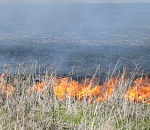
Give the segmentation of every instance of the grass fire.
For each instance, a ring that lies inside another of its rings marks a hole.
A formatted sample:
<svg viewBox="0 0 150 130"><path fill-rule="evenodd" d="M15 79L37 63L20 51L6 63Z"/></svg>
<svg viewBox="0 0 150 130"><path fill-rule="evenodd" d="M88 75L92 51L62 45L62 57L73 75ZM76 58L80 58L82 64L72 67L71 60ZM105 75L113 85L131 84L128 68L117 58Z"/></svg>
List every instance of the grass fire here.
<svg viewBox="0 0 150 130"><path fill-rule="evenodd" d="M34 129L75 129L82 129L86 126L86 129L135 129L139 128L142 129L150 129L149 125L150 103L150 79L148 75L136 76L136 74L128 75L124 72L122 74L118 74L115 76L109 76L103 80L95 76L91 78L83 78L79 80L74 78L70 76L62 77L46 74L40 77L40 80L36 80L36 76L33 76L33 74L24 75L20 76L20 75L13 76L9 73L5 73L0 76L0 115L2 118L0 119L1 129L9 129L7 128L15 129ZM130 125L126 124L130 123Z"/></svg>
<svg viewBox="0 0 150 130"><path fill-rule="evenodd" d="M106 101L110 98L114 96L113 95L115 91L119 87L119 83L120 79L118 78L111 78L108 82L104 82L102 85L98 85L98 79L96 79L91 83L89 78L88 78L84 80L80 83L74 80L70 80L70 79L66 77L64 78L53 78L53 82L55 82L54 88L54 92L58 100L64 100L68 98L74 98L78 100L79 101L86 99L91 102L101 102ZM122 96L130 101L132 101L150 104L150 80L147 75L145 79L141 77L135 80L133 86L130 87ZM7 98L13 94L15 90L15 87L11 84L4 83L4 78L2 74L1 79L1 93L5 93L5 95ZM48 87L52 87L50 85L43 81L39 83L37 83L35 84L30 87L28 92L32 93L33 92L39 93L45 91L46 89L46 83Z"/></svg>

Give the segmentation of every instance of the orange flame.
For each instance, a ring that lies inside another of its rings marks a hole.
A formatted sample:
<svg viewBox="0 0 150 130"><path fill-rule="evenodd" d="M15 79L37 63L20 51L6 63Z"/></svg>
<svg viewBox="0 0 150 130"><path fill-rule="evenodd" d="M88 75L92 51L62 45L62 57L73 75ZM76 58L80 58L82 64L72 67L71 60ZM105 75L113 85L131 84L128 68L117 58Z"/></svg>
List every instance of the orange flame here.
<svg viewBox="0 0 150 130"><path fill-rule="evenodd" d="M1 75L0 78L0 93L3 93L4 95L4 97L8 98L15 90L15 89L12 84L8 83L7 82L8 75L9 74L5 73Z"/></svg>
<svg viewBox="0 0 150 130"><path fill-rule="evenodd" d="M112 97L114 93L115 89L117 89L119 82L120 81L116 78L112 78L109 82L105 82L100 86L96 85L95 83L91 84L90 85L89 79L85 79L85 82L83 83L79 83L76 81L69 81L68 78L62 78L58 80L60 83L56 85L55 90L55 92L59 100L64 100L68 98L66 97L75 97L80 101L84 99L88 99L91 103L92 102L95 100L95 102L104 102L108 101L108 99ZM138 79L134 81L135 86L131 87L124 96L124 98L128 99L129 101L133 101L144 102L149 104L150 102L150 78L149 80L147 76L145 79L141 78Z"/></svg>
<svg viewBox="0 0 150 130"><path fill-rule="evenodd" d="M113 78L107 83L103 84L104 88L102 92L101 91L102 94L98 97L97 101L100 102L104 101L105 102L110 98L112 97L115 90L118 86L119 80L117 78Z"/></svg>
<svg viewBox="0 0 150 130"><path fill-rule="evenodd" d="M134 86L130 88L129 89L125 95L123 96L126 98L130 101L134 101L144 103L150 104L150 78L149 80L147 75L145 79L141 78L138 79L134 81Z"/></svg>
<svg viewBox="0 0 150 130"><path fill-rule="evenodd" d="M9 97L15 90L15 88L11 85L13 84L7 84L6 86L2 86L1 89L2 92L6 93L6 97Z"/></svg>
<svg viewBox="0 0 150 130"><path fill-rule="evenodd" d="M59 100L64 100L68 98L69 97L75 97L79 100L87 99L91 102L93 102L93 101L96 97L98 102L105 101L106 101L109 99L107 98L112 96L115 89L117 87L118 81L116 78L112 78L108 83L104 82L101 86L96 85L96 82L93 82L92 85L89 81L89 79L85 79L85 82L81 83L77 83L79 82L72 80L74 81L69 81L68 78L63 78L59 80L61 81L60 82L55 88L55 92Z"/></svg>
<svg viewBox="0 0 150 130"><path fill-rule="evenodd" d="M59 79L59 84L58 82L55 88L55 92L59 100L62 100L67 98L68 97L76 97L80 90L81 91L82 90L82 86L76 81L73 80L71 81L70 82L68 78L63 78Z"/></svg>
<svg viewBox="0 0 150 130"><path fill-rule="evenodd" d="M27 91L32 92L38 92L36 93L41 92L45 90L45 82L43 82L35 84Z"/></svg>
<svg viewBox="0 0 150 130"><path fill-rule="evenodd" d="M95 80L91 82L92 81L88 78L84 80L84 81L80 83L74 80L70 80L69 78L54 78L53 81L55 81L55 85L54 90L56 95L59 100L65 100L69 98L74 98L80 101L85 99L89 101L90 102L106 102L111 98L113 97L114 91L118 88L119 84L119 79L117 78L113 78L99 86L98 83L98 79L95 79ZM132 101L150 104L150 80L147 75L145 78L142 78L142 77L135 80L133 86L129 88L125 94L124 93L123 98L130 100L128 101ZM1 75L0 80L0 92L5 93L7 94L4 96L9 97L15 90L15 89L12 84L7 84L4 79ZM30 92L35 92L37 93L42 92L46 90L46 83L47 82L43 81L42 82L35 84L27 91ZM51 86L50 84L48 85L47 83L47 86Z"/></svg>

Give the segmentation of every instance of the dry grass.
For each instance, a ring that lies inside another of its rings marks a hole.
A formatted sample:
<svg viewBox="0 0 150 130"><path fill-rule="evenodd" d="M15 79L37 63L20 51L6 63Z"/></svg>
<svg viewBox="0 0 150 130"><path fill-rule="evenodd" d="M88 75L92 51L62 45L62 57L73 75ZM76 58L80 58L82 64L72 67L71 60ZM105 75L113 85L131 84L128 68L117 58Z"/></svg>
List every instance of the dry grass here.
<svg viewBox="0 0 150 130"><path fill-rule="evenodd" d="M41 76L41 80L46 81L46 91L39 93L33 93L27 92L36 79L35 78L32 73L22 76L17 75L14 79L13 83L15 87L15 92L9 97L4 100L1 94L0 101L0 129L3 130L34 130L32 129L39 130L136 130L150 130L150 105L134 102L130 102L122 97L122 95L131 84L136 73L135 71L129 76L128 80L123 80L126 74L124 72L119 83L117 91L115 91L114 96L107 101L106 103L102 102L98 103L90 103L85 100L79 102L75 99L68 99L63 101L59 101L56 96L54 92L55 82L54 84L53 76L45 74L44 76Z"/></svg>

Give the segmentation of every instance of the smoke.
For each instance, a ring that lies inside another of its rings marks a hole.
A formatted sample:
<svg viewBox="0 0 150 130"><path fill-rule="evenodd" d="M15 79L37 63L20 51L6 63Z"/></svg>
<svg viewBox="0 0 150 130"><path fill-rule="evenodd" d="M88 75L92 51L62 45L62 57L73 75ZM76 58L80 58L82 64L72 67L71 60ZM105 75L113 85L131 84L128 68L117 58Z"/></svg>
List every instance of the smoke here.
<svg viewBox="0 0 150 130"><path fill-rule="evenodd" d="M143 64L145 71L149 70L148 65L150 63L149 58L150 54L149 49L149 30L150 24L149 19L149 4L87 4L79 3L77 4L6 4L7 6L0 5L0 28L1 26L0 35L0 62L2 66L5 64L11 64L15 65L21 62L30 64L37 63L42 67L39 68L49 68L50 64L58 73L69 73L74 68L76 72L82 70L85 72L89 70L95 70L100 63L102 70L106 71L114 68L119 58L121 57L117 70L127 65L133 69L138 64Z"/></svg>

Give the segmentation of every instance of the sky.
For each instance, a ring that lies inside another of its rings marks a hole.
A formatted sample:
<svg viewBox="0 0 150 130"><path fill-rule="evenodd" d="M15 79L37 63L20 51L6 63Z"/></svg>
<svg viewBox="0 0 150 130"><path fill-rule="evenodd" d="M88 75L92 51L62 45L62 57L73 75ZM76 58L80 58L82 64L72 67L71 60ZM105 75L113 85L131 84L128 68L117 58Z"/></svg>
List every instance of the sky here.
<svg viewBox="0 0 150 130"><path fill-rule="evenodd" d="M9 3L7 2L12 3L81 3L79 2L84 3L103 3L112 2L110 3L116 2L114 3L119 2L119 3L122 2L150 2L150 0L0 0L0 3Z"/></svg>

